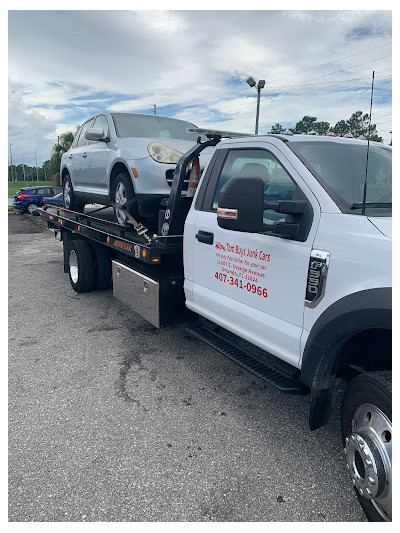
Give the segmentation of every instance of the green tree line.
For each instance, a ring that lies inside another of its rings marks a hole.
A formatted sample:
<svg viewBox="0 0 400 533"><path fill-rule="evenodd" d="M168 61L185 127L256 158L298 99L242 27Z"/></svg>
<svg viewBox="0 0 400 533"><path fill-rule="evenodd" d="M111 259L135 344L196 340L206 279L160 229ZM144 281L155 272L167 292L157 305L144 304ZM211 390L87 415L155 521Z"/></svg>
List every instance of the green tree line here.
<svg viewBox="0 0 400 533"><path fill-rule="evenodd" d="M46 180L54 182L57 185L59 185L61 156L67 151L68 151L80 126L77 126L75 133L71 131L66 132L61 135L56 143L51 150L50 159L44 162L41 167L33 167L26 165L9 165L8 170L8 177L9 181L13 180L20 181L24 180L29 181L37 180L41 181Z"/></svg>
<svg viewBox="0 0 400 533"><path fill-rule="evenodd" d="M378 135L376 124L371 124L370 135L368 135L369 129L369 115L359 110L353 113L348 120L340 120L332 127L329 122L323 121L317 121L317 117L309 116L304 116L294 127L289 128L292 133L296 134L325 135L332 133L338 136L344 136L349 134L356 138L361 137L369 138L371 141L382 142L383 138ZM280 123L276 123L271 128L269 133L278 134L285 133L286 129L282 127Z"/></svg>

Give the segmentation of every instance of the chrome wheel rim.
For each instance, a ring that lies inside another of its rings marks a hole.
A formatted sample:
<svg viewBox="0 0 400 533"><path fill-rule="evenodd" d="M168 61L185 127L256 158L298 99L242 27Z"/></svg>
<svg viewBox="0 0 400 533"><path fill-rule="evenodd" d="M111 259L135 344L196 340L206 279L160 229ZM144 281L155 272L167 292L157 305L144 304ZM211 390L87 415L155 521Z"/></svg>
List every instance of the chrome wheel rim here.
<svg viewBox="0 0 400 533"><path fill-rule="evenodd" d="M69 180L66 180L64 184L64 205L67 209L68 208L70 207L71 193L71 188Z"/></svg>
<svg viewBox="0 0 400 533"><path fill-rule="evenodd" d="M370 500L384 521L390 521L392 514L392 423L384 413L376 406L369 404L363 404L357 410L352 419L352 432L345 440L345 453L347 465L353 485L362 497Z"/></svg>
<svg viewBox="0 0 400 533"><path fill-rule="evenodd" d="M35 209L37 209L38 206L35 204L30 204L28 207L28 211L31 215L32 213Z"/></svg>
<svg viewBox="0 0 400 533"><path fill-rule="evenodd" d="M72 281L76 284L78 280L79 274L78 263L77 256L75 250L71 250L70 252L69 259L69 268L70 274Z"/></svg>
<svg viewBox="0 0 400 533"><path fill-rule="evenodd" d="M116 185L115 198L115 203L117 207L115 207L115 214L117 219L120 224L125 224L127 217L124 211L117 206L122 206L126 204L127 200L127 192L124 183L120 182Z"/></svg>

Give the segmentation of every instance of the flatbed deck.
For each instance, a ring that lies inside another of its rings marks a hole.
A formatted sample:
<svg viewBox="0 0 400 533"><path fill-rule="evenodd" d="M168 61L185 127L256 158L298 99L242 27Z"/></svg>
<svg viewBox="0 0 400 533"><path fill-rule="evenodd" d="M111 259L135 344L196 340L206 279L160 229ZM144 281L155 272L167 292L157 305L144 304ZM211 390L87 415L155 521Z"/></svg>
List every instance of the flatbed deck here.
<svg viewBox="0 0 400 533"><path fill-rule="evenodd" d="M40 214L47 222L49 228L58 231L69 231L77 234L104 245L125 255L136 259L148 264L156 265L161 263L163 255L181 254L182 250L183 235L164 236L155 234L151 236L139 235L130 224L123 226L115 222L96 217L89 213L79 213L60 207L52 206L45 209L41 209Z"/></svg>

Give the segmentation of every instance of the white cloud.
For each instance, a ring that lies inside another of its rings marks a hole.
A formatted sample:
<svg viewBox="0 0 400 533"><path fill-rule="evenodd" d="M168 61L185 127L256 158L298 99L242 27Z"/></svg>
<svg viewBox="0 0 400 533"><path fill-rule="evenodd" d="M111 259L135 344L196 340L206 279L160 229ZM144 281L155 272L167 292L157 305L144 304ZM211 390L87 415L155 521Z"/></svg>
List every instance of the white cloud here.
<svg viewBox="0 0 400 533"><path fill-rule="evenodd" d="M347 118L358 109L367 112L369 108L369 78L373 68L377 73L374 109L378 110L391 101L390 80L382 77L391 73L390 45L391 37L391 13L386 11L178 11L9 11L9 76L11 80L11 99L19 97L19 105L12 104L9 113L10 135L17 131L20 123L27 120L28 110L34 111L28 123L38 129L27 146L22 135L14 138L21 151L31 151L33 140L40 145L39 152L49 158L49 137L64 127L74 130L77 123L104 109L152 113L154 103L158 113L187 119L197 124L252 131L255 123L256 91L247 87L245 80L249 75L267 82L261 94L260 131L267 131L273 123L296 122L307 114L332 123ZM377 128L389 143L391 126L390 117L385 116Z"/></svg>

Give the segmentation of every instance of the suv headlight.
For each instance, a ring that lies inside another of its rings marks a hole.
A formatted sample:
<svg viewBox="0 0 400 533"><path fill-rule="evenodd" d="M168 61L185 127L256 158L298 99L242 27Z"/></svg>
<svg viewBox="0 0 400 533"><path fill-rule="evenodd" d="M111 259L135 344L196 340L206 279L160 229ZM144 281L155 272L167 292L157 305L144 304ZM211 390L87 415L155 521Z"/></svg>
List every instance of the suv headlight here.
<svg viewBox="0 0 400 533"><path fill-rule="evenodd" d="M179 160L183 154L183 153L158 142L153 142L148 145L148 151L150 156L156 161L161 163L176 164Z"/></svg>

